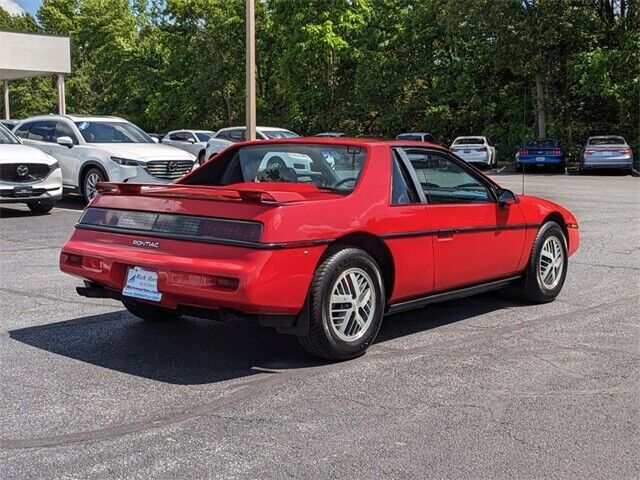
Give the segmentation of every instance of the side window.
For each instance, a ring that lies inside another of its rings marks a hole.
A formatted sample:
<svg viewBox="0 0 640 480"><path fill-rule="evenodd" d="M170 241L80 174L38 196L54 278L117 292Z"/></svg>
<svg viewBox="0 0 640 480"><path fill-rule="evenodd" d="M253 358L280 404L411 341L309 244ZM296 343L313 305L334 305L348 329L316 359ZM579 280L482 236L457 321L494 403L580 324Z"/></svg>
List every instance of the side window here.
<svg viewBox="0 0 640 480"><path fill-rule="evenodd" d="M420 203L417 193L413 187L408 173L396 155L393 155L392 162L392 178L391 201L391 205L400 205Z"/></svg>
<svg viewBox="0 0 640 480"><path fill-rule="evenodd" d="M177 141L181 141L185 138L183 138L183 133L181 132L175 132L170 135L170 140Z"/></svg>
<svg viewBox="0 0 640 480"><path fill-rule="evenodd" d="M57 139L64 136L72 138L74 144L78 144L77 138L72 130L66 123L62 122L56 122L53 136L52 141L57 141Z"/></svg>
<svg viewBox="0 0 640 480"><path fill-rule="evenodd" d="M190 132L184 132L184 141L189 141L189 139L194 139L192 140L197 141L196 137Z"/></svg>
<svg viewBox="0 0 640 480"><path fill-rule="evenodd" d="M232 141L236 142L245 140L245 129L235 129L230 131L229 138Z"/></svg>
<svg viewBox="0 0 640 480"><path fill-rule="evenodd" d="M33 125L30 130L27 138L30 140L34 140L46 142L52 142L55 126L55 121L36 121Z"/></svg>
<svg viewBox="0 0 640 480"><path fill-rule="evenodd" d="M27 122L22 125L13 132L16 136L23 138L28 138L28 134L30 129L33 125L33 122Z"/></svg>
<svg viewBox="0 0 640 480"><path fill-rule="evenodd" d="M219 138L227 140L229 139L229 132L227 131L222 131L218 134L214 135L215 138Z"/></svg>
<svg viewBox="0 0 640 480"><path fill-rule="evenodd" d="M406 152L416 173L418 179L430 204L462 204L485 203L491 202L491 197L487 188L481 180L446 156L439 153L416 149L408 149Z"/></svg>

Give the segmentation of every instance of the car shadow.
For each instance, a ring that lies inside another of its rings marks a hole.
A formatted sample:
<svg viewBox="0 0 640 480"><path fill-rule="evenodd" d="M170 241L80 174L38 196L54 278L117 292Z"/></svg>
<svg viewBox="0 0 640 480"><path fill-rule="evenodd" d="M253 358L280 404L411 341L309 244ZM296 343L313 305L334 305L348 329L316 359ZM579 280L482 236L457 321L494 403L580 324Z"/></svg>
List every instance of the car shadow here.
<svg viewBox="0 0 640 480"><path fill-rule="evenodd" d="M46 215L32 212L26 205L21 205L17 204L10 207L4 206L0 207L0 218L9 218L32 217Z"/></svg>
<svg viewBox="0 0 640 480"><path fill-rule="evenodd" d="M295 337L277 334L273 329L262 328L249 319L232 319L224 322L187 318L172 322L142 322L123 310L49 324L13 330L9 332L10 338L24 344L97 366L166 383L186 385L205 384L244 377L270 370L287 370L316 366L326 363L312 357L303 351ZM386 317L375 343L385 343L397 338L414 334L518 304L503 294L485 294L479 296L445 303L413 311Z"/></svg>

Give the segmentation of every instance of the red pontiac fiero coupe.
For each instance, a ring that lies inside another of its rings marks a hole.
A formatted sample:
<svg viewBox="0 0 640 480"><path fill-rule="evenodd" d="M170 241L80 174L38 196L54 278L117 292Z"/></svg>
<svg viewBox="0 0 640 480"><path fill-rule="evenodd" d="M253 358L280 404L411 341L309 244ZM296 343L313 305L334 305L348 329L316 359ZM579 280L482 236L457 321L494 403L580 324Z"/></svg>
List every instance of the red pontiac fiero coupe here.
<svg viewBox="0 0 640 480"><path fill-rule="evenodd" d="M84 212L71 239L64 245L60 259L61 270L86 280L77 293L85 296L118 298L133 315L148 321L188 316L215 317L228 311L254 315L262 325L298 336L306 351L328 359L347 359L362 354L377 336L383 315L512 285L530 302L549 302L559 294L566 276L568 258L579 246L578 224L572 213L555 203L507 191L442 147L427 143L336 138L304 138L235 144L172 185L101 184L98 195Z"/></svg>

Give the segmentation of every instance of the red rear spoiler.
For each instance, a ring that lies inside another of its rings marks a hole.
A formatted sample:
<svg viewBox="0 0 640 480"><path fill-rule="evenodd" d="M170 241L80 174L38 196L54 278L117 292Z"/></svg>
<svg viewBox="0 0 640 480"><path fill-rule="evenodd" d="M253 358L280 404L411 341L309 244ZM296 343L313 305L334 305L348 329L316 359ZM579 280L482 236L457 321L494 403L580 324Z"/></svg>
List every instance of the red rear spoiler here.
<svg viewBox="0 0 640 480"><path fill-rule="evenodd" d="M272 190L265 190L253 188L232 188L209 186L198 186L175 184L138 184L101 182L96 185L97 193L103 195L145 196L168 197L193 198L208 200L239 201L257 203L283 203L304 200L304 196L296 192Z"/></svg>

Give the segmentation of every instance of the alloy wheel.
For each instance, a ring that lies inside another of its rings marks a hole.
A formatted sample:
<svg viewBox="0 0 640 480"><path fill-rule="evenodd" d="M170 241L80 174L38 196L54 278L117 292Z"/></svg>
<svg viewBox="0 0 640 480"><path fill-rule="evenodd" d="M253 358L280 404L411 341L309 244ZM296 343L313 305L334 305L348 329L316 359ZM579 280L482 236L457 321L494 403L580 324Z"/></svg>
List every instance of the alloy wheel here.
<svg viewBox="0 0 640 480"><path fill-rule="evenodd" d="M85 180L85 195L88 200L92 199L96 196L97 192L96 185L98 182L103 181L100 174L92 170L87 176Z"/></svg>
<svg viewBox="0 0 640 480"><path fill-rule="evenodd" d="M336 336L342 340L349 342L357 340L367 332L375 316L376 300L376 293L373 282L368 273L359 268L350 268L342 273L335 282L329 300L330 326Z"/></svg>
<svg viewBox="0 0 640 480"><path fill-rule="evenodd" d="M538 277L542 285L546 288L550 290L554 289L561 280L564 267L564 253L560 239L554 236L549 236L543 244L540 254L538 273Z"/></svg>

